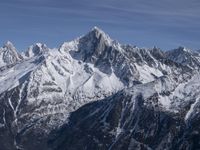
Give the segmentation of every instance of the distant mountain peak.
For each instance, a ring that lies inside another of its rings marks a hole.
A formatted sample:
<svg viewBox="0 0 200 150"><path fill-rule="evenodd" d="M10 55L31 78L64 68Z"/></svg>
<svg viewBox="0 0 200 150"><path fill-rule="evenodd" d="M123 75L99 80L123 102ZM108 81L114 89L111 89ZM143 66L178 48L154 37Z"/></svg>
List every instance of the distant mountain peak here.
<svg viewBox="0 0 200 150"><path fill-rule="evenodd" d="M97 26L92 27L95 29L101 29Z"/></svg>
<svg viewBox="0 0 200 150"><path fill-rule="evenodd" d="M95 26L94 26L90 32L84 36L83 37L83 38L87 37L85 38L96 39L100 39L98 40L102 39L106 41L104 42L108 42L106 43L111 44L113 41L108 34L107 34L101 29Z"/></svg>
<svg viewBox="0 0 200 150"><path fill-rule="evenodd" d="M38 43L33 44L35 45L31 45L25 53L25 56L28 57L32 57L43 54L44 52L48 51L48 48L46 44Z"/></svg>
<svg viewBox="0 0 200 150"><path fill-rule="evenodd" d="M40 43L35 43L34 46L43 47L47 47L46 44Z"/></svg>
<svg viewBox="0 0 200 150"><path fill-rule="evenodd" d="M3 48L5 48L9 50L15 50L16 52L16 49L13 44L12 42L8 41L5 43L4 42Z"/></svg>
<svg viewBox="0 0 200 150"><path fill-rule="evenodd" d="M190 53L193 52L189 49L183 46L180 46L176 49L184 52L188 52Z"/></svg>
<svg viewBox="0 0 200 150"><path fill-rule="evenodd" d="M92 32L96 32L102 34L106 34L103 30L96 26L94 26L91 31Z"/></svg>
<svg viewBox="0 0 200 150"><path fill-rule="evenodd" d="M109 36L108 34L107 34L101 29L96 26L94 26L89 32L84 35L69 42L65 42L60 46L59 51L62 52L68 52L72 50L75 51L80 51L84 53L88 53L93 52L95 46L99 44L97 43L100 43L104 45L112 45L113 41Z"/></svg>
<svg viewBox="0 0 200 150"><path fill-rule="evenodd" d="M5 66L16 63L17 62L23 59L21 55L18 53L16 49L12 43L13 42L8 41L2 46L4 47L0 48L0 67Z"/></svg>
<svg viewBox="0 0 200 150"><path fill-rule="evenodd" d="M185 47L181 46L177 48L170 51L168 51L166 52L167 58L173 61L183 65L198 69L200 66L200 57L198 52L195 52Z"/></svg>
<svg viewBox="0 0 200 150"><path fill-rule="evenodd" d="M6 41L4 45L13 45L13 43L12 42L8 40L7 43Z"/></svg>

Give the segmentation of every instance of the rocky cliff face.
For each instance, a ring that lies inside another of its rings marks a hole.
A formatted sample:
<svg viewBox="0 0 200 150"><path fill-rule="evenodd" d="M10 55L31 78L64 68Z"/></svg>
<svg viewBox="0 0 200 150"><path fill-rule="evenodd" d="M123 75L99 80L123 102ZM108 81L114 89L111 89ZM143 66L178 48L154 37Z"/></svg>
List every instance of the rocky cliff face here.
<svg viewBox="0 0 200 150"><path fill-rule="evenodd" d="M95 149L109 150L114 149L191 149L198 148L199 131L198 127L199 99L199 88L200 90L198 62L199 53L190 51L176 50L165 52L155 47L152 49L143 49L133 46L127 45L123 45L113 40L99 28L95 27L87 34L73 41L64 43L57 49L50 49L44 44L38 43L30 47L24 55L20 55L11 43L1 48L2 56L9 51L9 61L5 61L4 57L0 57L2 64L0 75L0 137L0 145L3 150L9 150L22 149L26 150L77 149L84 149L88 150Z"/></svg>
<svg viewBox="0 0 200 150"><path fill-rule="evenodd" d="M49 141L53 149L60 150L90 149L107 150L147 150L160 150L165 149L169 150L180 149L200 149L199 139L200 141L199 130L199 115L194 114L194 118L189 121L186 121L183 116L188 110L188 108L184 108L179 112L165 112L159 102L159 93L156 92L146 97L145 92L137 93L131 93L124 91L122 91L111 97L100 101L91 103L84 106L71 114L69 123L56 132L56 135L52 136L54 139ZM152 104L145 104L150 103Z"/></svg>

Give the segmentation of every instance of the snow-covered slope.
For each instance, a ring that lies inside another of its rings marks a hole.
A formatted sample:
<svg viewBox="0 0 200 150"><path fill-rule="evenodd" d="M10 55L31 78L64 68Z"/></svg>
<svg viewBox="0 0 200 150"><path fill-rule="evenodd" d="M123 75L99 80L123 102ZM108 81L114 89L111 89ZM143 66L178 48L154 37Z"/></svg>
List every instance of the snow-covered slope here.
<svg viewBox="0 0 200 150"><path fill-rule="evenodd" d="M178 63L180 63L196 69L199 69L200 61L200 53L198 52L193 51L184 47L179 47L179 48L166 52L167 57L172 60Z"/></svg>
<svg viewBox="0 0 200 150"><path fill-rule="evenodd" d="M4 140L0 140L0 143L5 150L19 149L38 150L48 149L46 140L50 132L68 122L70 113L91 102L101 100L116 94L123 90L130 95L134 95L133 92L143 93L146 105L153 108L158 105L158 110L174 114L183 114L186 123L194 115L194 111L198 105L198 95L199 84L194 84L198 79L198 65L193 66L189 62L177 61L173 56L172 52L167 53L155 47L152 49L143 49L133 46L127 45L123 45L113 40L105 33L101 29L94 27L89 33L70 42L65 42L57 49L50 49L44 44L37 43L30 47L22 56L17 53L13 45L9 41L0 51L1 64L0 78L0 113L0 136L5 136ZM187 61L191 56L191 59L198 57L195 52L188 56ZM155 97L155 102L151 97Z"/></svg>
<svg viewBox="0 0 200 150"><path fill-rule="evenodd" d="M162 77L153 82L137 85L119 92L110 97L103 100L85 105L71 114L68 124L65 125L50 137L50 145L55 150L65 150L82 149L83 144L87 150L93 149L112 150L141 150L145 149L152 150L158 150L163 149L167 150L182 149L199 149L199 138L200 140L199 131L200 131L199 124L199 95L191 94L193 89L195 93L199 93L199 85L195 84L192 88L193 83L197 78L195 77L190 79L188 75L187 77L188 81L180 77L180 84L185 86L185 88L181 88L179 84L168 77ZM189 116L190 120L185 121ZM179 99L182 102L178 102Z"/></svg>

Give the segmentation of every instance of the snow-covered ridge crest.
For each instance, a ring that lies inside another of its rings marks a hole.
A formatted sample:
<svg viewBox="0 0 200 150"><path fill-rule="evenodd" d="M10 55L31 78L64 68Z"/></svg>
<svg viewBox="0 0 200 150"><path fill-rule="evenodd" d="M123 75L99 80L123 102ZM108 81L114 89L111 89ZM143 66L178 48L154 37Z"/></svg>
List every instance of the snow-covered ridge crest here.
<svg viewBox="0 0 200 150"><path fill-rule="evenodd" d="M200 53L184 47L179 47L179 48L171 50L166 52L167 57L173 61L181 64L192 68L199 69L200 65Z"/></svg>
<svg viewBox="0 0 200 150"><path fill-rule="evenodd" d="M140 48L128 45L123 45L113 40L105 33L101 29L94 27L90 32L70 42L66 42L57 49L50 49L45 44L37 43L29 47L24 58L20 58L13 45L9 43L0 50L2 58L6 53L13 60L9 66L0 69L0 107L0 111L4 114L10 114L10 118L0 118L0 128L6 127L5 123L10 124L8 131L12 130L11 138L15 138L11 140L19 143L14 143L15 147L21 145L25 147L25 143L17 141L16 136L28 136L29 132L34 132L37 139L40 132L46 135L53 129L66 123L70 113L90 102L100 100L113 95L124 89L130 90L130 96L137 93L142 93L148 106L154 100L158 103L162 111L179 112L179 108L183 108L194 102L194 104L189 111L185 109L187 116L186 121L193 115L192 111L196 109L198 101L194 101L187 97L192 96L196 98L196 93L185 92L184 87L190 89L199 88L198 84L193 83L197 77L197 70L191 66L187 67L188 61L180 62L174 61L178 58L171 59L167 53L157 48L150 49ZM186 58L194 58L192 53ZM17 135L22 132L24 134Z"/></svg>
<svg viewBox="0 0 200 150"><path fill-rule="evenodd" d="M122 45L115 41L110 38L107 34L97 27L95 27L85 35L78 38L70 42L66 42L57 49L52 49L48 48L45 44L37 43L29 47L25 53L24 58L18 54L15 48L11 42L6 43L2 50L6 51L8 50L13 52L14 60L16 61L8 63L10 64L18 62L19 66L25 64L29 61L36 66L42 62L50 62L50 64L55 64L51 62L56 60L60 62L64 60L68 63L69 66L73 66L72 62L75 60L80 62L81 60L85 63L91 63L102 72L110 75L114 73L125 85L131 86L135 81L139 81L144 83L155 80L155 78L163 76L165 72L171 73L173 69L168 66L169 65L159 61L162 59L167 59L164 57L165 53L160 50L156 48L152 49L141 49L137 47L127 46ZM16 66L12 67L16 69ZM33 68L38 68L37 66ZM6 65L5 63L2 65ZM4 72L1 74L5 74Z"/></svg>
<svg viewBox="0 0 200 150"><path fill-rule="evenodd" d="M85 35L83 35L69 42L65 42L59 47L59 51L62 52L66 51L67 52L72 51L70 50L75 51L79 50L78 49L78 46L84 38L85 40L87 39L92 41L93 40L100 38L100 37L104 39L104 43L105 42L110 45L114 42L113 41L109 36L109 35L104 32L104 31L99 28L95 26L96 27L94 27ZM87 43L90 44L92 43Z"/></svg>
<svg viewBox="0 0 200 150"><path fill-rule="evenodd" d="M111 44L113 41L108 34L107 34L101 29L96 26L95 27L94 26L90 32L91 34L92 32L97 34L99 36L103 36L104 40L107 42L109 43L107 44Z"/></svg>
<svg viewBox="0 0 200 150"><path fill-rule="evenodd" d="M48 51L49 50L47 46L45 45L47 44L37 43L35 44L30 46L26 52L25 53L25 57L30 57L28 58L40 55Z"/></svg>

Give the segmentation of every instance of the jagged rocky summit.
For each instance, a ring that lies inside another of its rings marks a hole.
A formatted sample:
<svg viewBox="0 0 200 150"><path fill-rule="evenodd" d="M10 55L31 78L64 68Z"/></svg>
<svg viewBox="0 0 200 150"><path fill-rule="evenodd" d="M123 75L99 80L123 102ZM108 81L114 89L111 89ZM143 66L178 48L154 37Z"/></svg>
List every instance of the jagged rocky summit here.
<svg viewBox="0 0 200 150"><path fill-rule="evenodd" d="M7 42L0 50L0 144L2 150L104 150L170 150L179 149L183 150L200 149L200 136L199 132L200 116L200 80L199 75L200 57L200 53L182 47L169 51L163 51L156 47L147 49L129 45L123 45L112 39L100 29L95 26L90 32L85 35L70 42L65 42L57 49L50 49L45 44L37 43L29 47L27 51L22 54L18 52L11 42Z"/></svg>

